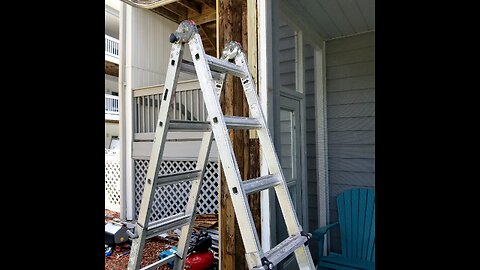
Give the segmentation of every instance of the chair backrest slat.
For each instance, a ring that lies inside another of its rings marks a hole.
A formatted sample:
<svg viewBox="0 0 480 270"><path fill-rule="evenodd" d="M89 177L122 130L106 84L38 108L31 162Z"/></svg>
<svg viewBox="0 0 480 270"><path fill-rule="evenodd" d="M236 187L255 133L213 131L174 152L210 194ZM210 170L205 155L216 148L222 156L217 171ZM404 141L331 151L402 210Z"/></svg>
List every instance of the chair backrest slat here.
<svg viewBox="0 0 480 270"><path fill-rule="evenodd" d="M373 189L359 188L354 188L346 191L340 194L337 198L338 215L339 219L342 249L342 254L347 257L371 261L375 260L374 250L375 236L375 193Z"/></svg>

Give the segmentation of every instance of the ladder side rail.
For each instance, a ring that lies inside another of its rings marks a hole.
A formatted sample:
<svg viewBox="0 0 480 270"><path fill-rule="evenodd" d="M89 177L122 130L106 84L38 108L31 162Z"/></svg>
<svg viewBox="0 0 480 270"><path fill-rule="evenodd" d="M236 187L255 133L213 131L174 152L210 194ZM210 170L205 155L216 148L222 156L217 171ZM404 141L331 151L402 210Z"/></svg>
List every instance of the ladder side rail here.
<svg viewBox="0 0 480 270"><path fill-rule="evenodd" d="M135 233L138 237L133 240L128 265L128 270L136 270L140 268L148 225L155 188L155 180L158 175L161 163L161 158L163 154L170 117L169 110L172 101L172 97L175 92L178 79L180 63L183 56L184 48L184 44L173 44L172 47L165 82L165 88L160 105L156 130L144 187L140 209L135 228Z"/></svg>
<svg viewBox="0 0 480 270"><path fill-rule="evenodd" d="M191 218L190 223L183 226L181 230L181 234L177 246L176 256L174 264L174 270L183 270L189 245L189 241L195 219L196 208L203 181L203 177L211 148L213 136L213 131L204 132L204 133L201 145L196 169L201 169L201 177L193 181L186 209L186 213L191 213ZM218 97L220 96L226 76L225 74L221 74L219 80L216 81L216 89Z"/></svg>
<svg viewBox="0 0 480 270"><path fill-rule="evenodd" d="M257 132L262 150L265 155L268 167L271 174L276 174L280 175L282 184L274 187L288 232L290 236L302 234L302 228L298 220L294 206L289 193L283 172L281 168L279 160L275 150L272 138L269 131L262 111L258 99L256 88L251 73L247 71L247 75L241 79L242 84L250 110L251 117L258 119L258 120L263 127L257 130ZM315 267L308 246L302 245L301 247L295 250L295 256L300 269L311 270L315 269ZM247 60L243 51L239 50L239 51L235 58L236 64L242 66L244 70L248 70L248 65Z"/></svg>
<svg viewBox="0 0 480 270"><path fill-rule="evenodd" d="M215 91L215 84L210 73L211 73L204 50L200 35L196 32L193 37L189 42L192 57L197 73L208 112L209 118L212 128L226 178L226 181L231 195L232 201L239 225L240 231L243 239L252 239L249 241L244 241L245 251L246 251L245 258L250 269L258 265L262 264L260 259L264 256L253 221L245 192L241 184L241 178L234 154L229 135L217 95Z"/></svg>

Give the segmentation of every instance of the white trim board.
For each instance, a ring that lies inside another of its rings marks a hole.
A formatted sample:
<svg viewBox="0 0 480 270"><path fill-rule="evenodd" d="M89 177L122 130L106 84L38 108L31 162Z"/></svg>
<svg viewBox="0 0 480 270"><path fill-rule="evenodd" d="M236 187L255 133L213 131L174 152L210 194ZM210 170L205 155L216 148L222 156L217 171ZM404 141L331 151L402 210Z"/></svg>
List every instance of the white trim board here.
<svg viewBox="0 0 480 270"><path fill-rule="evenodd" d="M319 196L317 210L318 208L318 227L326 226L329 222L329 203L328 160L327 156L328 152L327 133L326 85L326 74L324 71L326 70L325 57L325 47L323 44L323 48L316 48L314 51L314 59L316 67L321 67L321 69L315 68L315 102L316 135L317 155L316 159L317 165L317 196ZM327 252L330 239L327 235L324 247L324 253ZM323 193L325 197L321 199Z"/></svg>

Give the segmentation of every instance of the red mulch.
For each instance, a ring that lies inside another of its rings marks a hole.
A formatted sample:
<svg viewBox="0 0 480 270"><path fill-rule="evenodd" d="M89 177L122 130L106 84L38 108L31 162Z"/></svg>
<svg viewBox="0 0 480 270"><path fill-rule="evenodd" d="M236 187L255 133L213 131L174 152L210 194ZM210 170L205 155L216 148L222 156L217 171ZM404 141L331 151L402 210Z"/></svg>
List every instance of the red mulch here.
<svg viewBox="0 0 480 270"><path fill-rule="evenodd" d="M158 261L159 252L169 249L171 245L175 245L175 243L159 237L155 237L146 240L145 245L143 257L141 267L144 267L157 261ZM125 252L129 251L129 248L122 249L121 253L114 250L111 255L105 258L105 270L126 270L128 265L129 258L129 254L119 257L116 256ZM119 213L105 209L105 224L111 221L115 218L119 218ZM164 265L157 268L157 269L162 270L170 270L167 265Z"/></svg>
<svg viewBox="0 0 480 270"><path fill-rule="evenodd" d="M158 261L158 257L161 251L167 250L172 246L176 246L178 239L172 238L172 240L168 239L169 235L168 238L154 237L146 240L144 250L141 267L144 267ZM119 252L113 250L112 254L105 258L105 270L126 270L128 265L129 258L129 254L118 257L116 256L123 253L129 251L129 247ZM218 225L217 215L210 214L196 215L195 225L193 229L195 231L215 227ZM120 222L120 214L117 212L105 209L105 224L112 221ZM159 270L170 270L167 265L163 265L157 268Z"/></svg>

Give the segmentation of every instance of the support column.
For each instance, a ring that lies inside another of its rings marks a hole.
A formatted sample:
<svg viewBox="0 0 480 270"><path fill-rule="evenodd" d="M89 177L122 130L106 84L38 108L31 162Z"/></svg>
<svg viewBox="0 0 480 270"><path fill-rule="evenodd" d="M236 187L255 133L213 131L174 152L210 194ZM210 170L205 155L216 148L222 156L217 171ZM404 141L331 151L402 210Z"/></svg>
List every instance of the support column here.
<svg viewBox="0 0 480 270"><path fill-rule="evenodd" d="M225 46L232 40L240 42L245 52L248 52L249 41L256 43L256 31L248 29L256 29L256 21L249 27L247 18L251 18L252 13L256 15L256 0L217 0L217 52L219 57ZM220 189L220 223L221 269L238 270L247 268L245 260L243 243L236 219L234 210L225 180L225 176L222 170ZM230 130L229 132L239 169L243 180L254 178L260 176L259 163L259 148L258 139L245 130ZM224 115L248 116L249 110L240 79L227 76L220 100ZM249 202L257 230L260 236L260 205L259 194L249 195ZM250 67L257 66L256 54L252 54L254 59L250 59L251 53L248 53ZM252 71L252 76L257 79L256 69ZM250 2L247 7L247 1Z"/></svg>

